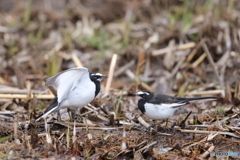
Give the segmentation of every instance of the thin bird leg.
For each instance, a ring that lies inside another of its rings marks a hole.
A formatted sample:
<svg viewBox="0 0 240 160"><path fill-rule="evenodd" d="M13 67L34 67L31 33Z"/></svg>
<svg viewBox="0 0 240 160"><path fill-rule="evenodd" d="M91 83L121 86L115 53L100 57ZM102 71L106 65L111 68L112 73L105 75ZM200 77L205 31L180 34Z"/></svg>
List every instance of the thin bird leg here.
<svg viewBox="0 0 240 160"><path fill-rule="evenodd" d="M57 114L57 121L62 121L61 118L60 109Z"/></svg>
<svg viewBox="0 0 240 160"><path fill-rule="evenodd" d="M70 118L70 122L74 122L75 118L75 110L74 109L72 110L68 108L68 113Z"/></svg>
<svg viewBox="0 0 240 160"><path fill-rule="evenodd" d="M152 120L153 124L150 125L150 128L152 128L156 127L157 123L157 121L156 120Z"/></svg>
<svg viewBox="0 0 240 160"><path fill-rule="evenodd" d="M74 122L74 121L76 117L76 112L74 108L72 111L71 109L72 121L70 122Z"/></svg>
<svg viewBox="0 0 240 160"><path fill-rule="evenodd" d="M168 119L165 120L166 123L165 128L167 128L168 123Z"/></svg>
<svg viewBox="0 0 240 160"><path fill-rule="evenodd" d="M72 121L72 116L71 111L68 107L67 110L70 120L71 123Z"/></svg>

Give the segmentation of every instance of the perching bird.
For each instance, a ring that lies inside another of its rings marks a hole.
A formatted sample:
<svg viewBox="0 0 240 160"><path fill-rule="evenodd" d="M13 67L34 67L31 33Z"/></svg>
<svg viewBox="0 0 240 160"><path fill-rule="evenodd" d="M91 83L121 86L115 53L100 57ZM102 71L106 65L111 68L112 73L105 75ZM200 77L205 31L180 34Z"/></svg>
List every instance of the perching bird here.
<svg viewBox="0 0 240 160"><path fill-rule="evenodd" d="M137 93L131 95L139 96L138 107L141 112L147 117L154 120L165 120L173 116L175 111L181 106L193 101L206 101L217 100L217 98L215 97L206 97L190 98L186 98L174 97L162 94L158 94L152 93L148 91L140 91Z"/></svg>
<svg viewBox="0 0 240 160"><path fill-rule="evenodd" d="M48 87L52 86L53 87L57 90L57 94L53 101L50 105L41 115L36 118L36 122L40 119L45 117L51 113L59 111L61 109L67 108L71 110L76 110L74 109L80 108L80 109L89 103L97 96L100 91L100 83L103 79L107 77L106 75L103 75L99 73L92 73L86 68L80 67L76 67L78 68L73 68L66 70L46 79L46 86Z"/></svg>

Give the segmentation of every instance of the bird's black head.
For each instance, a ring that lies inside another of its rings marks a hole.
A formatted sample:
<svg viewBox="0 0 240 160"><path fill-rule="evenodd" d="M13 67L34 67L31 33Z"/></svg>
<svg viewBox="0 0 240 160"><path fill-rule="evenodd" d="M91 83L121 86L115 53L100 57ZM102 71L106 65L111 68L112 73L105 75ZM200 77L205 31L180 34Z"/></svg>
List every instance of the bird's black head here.
<svg viewBox="0 0 240 160"><path fill-rule="evenodd" d="M148 91L142 90L144 91L140 91L135 94L135 95L140 97L140 99L142 99L146 101L147 101L153 97L153 93L152 93Z"/></svg>
<svg viewBox="0 0 240 160"><path fill-rule="evenodd" d="M91 81L93 81L95 84L96 85L95 96L96 97L100 91L100 83L104 78L108 78L107 77L106 75L102 75L101 73L90 73L90 77Z"/></svg>
<svg viewBox="0 0 240 160"><path fill-rule="evenodd" d="M94 82L100 82L104 79L108 77L105 75L100 74L102 73L90 73L90 79Z"/></svg>

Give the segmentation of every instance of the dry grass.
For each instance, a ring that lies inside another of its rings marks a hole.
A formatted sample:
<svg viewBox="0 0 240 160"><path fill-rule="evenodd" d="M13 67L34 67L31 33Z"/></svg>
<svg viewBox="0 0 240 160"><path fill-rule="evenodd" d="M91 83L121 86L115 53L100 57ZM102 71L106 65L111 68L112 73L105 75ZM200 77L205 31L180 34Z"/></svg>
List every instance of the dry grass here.
<svg viewBox="0 0 240 160"><path fill-rule="evenodd" d="M240 116L239 106L240 102L240 57L239 2L231 0L210 1L206 0L179 1L175 0L169 1L156 0L148 1L95 0L85 1L70 1L58 0L58 4L51 1L21 0L19 1L0 1L0 91L0 158L7 159L30 159L41 158L70 159L74 157L80 157L86 159L151 159L189 159L211 159L210 152L238 152L239 156L232 156L224 157L229 159L240 158L240 126L239 122ZM32 120L47 107L54 95L44 84L44 79L60 71L77 66L83 66L88 68L93 72L100 72L104 74L109 74L110 78L102 84L101 94L89 105L82 110L76 123L69 122L68 117L63 115L64 122L59 122L54 119L55 115L47 117L47 125L43 122L36 122ZM169 122L166 129L158 125L151 128L152 121L141 115L136 106L137 99L126 96L140 89L180 96L217 96L219 101L206 103L197 103L187 106L183 106ZM191 112L190 117L185 116Z"/></svg>

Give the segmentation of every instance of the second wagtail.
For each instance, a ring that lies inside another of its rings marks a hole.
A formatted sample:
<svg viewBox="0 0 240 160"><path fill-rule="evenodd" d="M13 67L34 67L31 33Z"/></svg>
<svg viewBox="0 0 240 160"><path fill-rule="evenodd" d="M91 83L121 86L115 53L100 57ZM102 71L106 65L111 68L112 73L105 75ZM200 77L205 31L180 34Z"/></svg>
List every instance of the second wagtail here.
<svg viewBox="0 0 240 160"><path fill-rule="evenodd" d="M81 67L76 67L78 68L73 68L66 70L46 79L46 85L47 87L51 86L55 88L57 90L57 94L53 101L50 105L41 115L36 118L37 122L40 119L45 117L51 113L59 111L61 109L67 108L71 110L75 110L79 108L81 109L83 107L89 103L97 96L100 91L100 83L103 79L107 77L106 75L102 75L101 73L91 73L87 68Z"/></svg>
<svg viewBox="0 0 240 160"><path fill-rule="evenodd" d="M179 107L194 101L206 101L217 100L217 98L215 97L204 97L190 98L186 98L174 97L162 94L158 94L152 93L148 91L140 91L135 94L133 94L131 95L139 96L138 107L141 112L147 117L154 120L165 120L173 116L175 111L179 108Z"/></svg>

